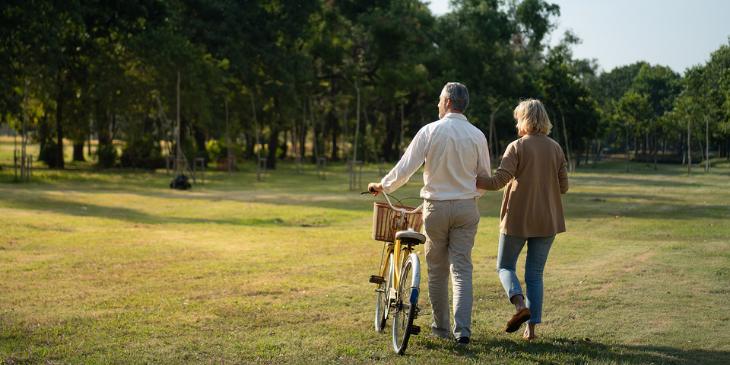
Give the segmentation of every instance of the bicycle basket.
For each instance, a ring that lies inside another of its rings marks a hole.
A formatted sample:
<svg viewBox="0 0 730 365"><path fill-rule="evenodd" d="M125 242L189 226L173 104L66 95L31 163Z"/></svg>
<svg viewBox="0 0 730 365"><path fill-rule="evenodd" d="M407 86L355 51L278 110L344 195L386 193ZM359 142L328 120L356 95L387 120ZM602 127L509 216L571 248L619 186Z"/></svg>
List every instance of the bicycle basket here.
<svg viewBox="0 0 730 365"><path fill-rule="evenodd" d="M402 225L398 225L401 217L404 213L396 211L390 208L387 203L375 202L373 210L373 239L379 241L393 242L395 238L395 233L400 230L411 228L417 232L421 230L422 222L423 224L421 211L407 214ZM413 210L413 207L403 206L396 206L408 210Z"/></svg>

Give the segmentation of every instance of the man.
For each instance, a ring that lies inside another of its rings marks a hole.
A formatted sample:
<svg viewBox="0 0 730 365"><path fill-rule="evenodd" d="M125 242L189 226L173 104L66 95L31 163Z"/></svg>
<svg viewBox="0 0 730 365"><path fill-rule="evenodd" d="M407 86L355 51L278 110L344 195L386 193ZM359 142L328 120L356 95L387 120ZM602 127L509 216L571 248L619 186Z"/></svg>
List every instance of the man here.
<svg viewBox="0 0 730 365"><path fill-rule="evenodd" d="M396 166L378 183L370 183L367 188L376 195L381 191L392 192L404 185L425 161L423 177L424 183L420 195L424 200L423 217L427 240L425 250L428 273L429 297L433 311L432 333L441 338L450 338L451 333L458 344L469 344L471 335L472 289L472 270L471 253L480 216L476 202L483 192L478 191L475 184L476 176L491 176L487 141L483 133L471 124L463 114L469 103L468 89L462 83L450 82L445 85L439 97L438 109L440 119L421 128ZM453 288L454 322L453 331L450 322L450 313L448 293L449 272Z"/></svg>

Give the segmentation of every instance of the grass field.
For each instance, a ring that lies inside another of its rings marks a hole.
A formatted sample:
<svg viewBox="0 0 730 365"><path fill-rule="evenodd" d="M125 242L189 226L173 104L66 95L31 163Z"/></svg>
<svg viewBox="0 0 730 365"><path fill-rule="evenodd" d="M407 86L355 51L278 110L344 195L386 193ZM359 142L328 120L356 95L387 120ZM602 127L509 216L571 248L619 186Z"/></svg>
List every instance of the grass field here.
<svg viewBox="0 0 730 365"><path fill-rule="evenodd" d="M0 327L0 359L6 364L37 363L486 363L610 363L730 364L730 163L718 162L711 173L686 177L679 166L661 166L658 171L636 163L631 174L623 172L624 165L608 163L571 174L571 190L565 198L568 232L558 236L546 269L546 304L540 339L531 343L499 331L512 312L494 272L500 193L489 193L480 200L482 218L473 255L475 266L475 301L472 345L464 349L426 335L432 317L424 278L421 299L422 314L416 321L425 331L412 339L406 357L392 354L389 336L372 331L374 292L367 280L379 264L381 245L370 240L372 199L350 191L342 165L331 166L327 180L320 180L310 166L300 174L287 163L258 183L251 165L234 174L208 173L206 184L183 193L166 188L170 178L162 173L113 171L99 172L80 164L65 172L38 170L30 184L13 184L8 141L0 145ZM415 176L399 196L417 196L421 176ZM369 165L362 180L376 180L377 168Z"/></svg>

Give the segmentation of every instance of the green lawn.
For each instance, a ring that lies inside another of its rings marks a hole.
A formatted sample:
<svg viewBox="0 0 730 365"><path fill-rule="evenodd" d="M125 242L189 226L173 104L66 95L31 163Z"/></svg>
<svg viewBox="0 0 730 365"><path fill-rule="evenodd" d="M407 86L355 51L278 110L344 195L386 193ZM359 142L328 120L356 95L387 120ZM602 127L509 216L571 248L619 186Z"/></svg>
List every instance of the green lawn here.
<svg viewBox="0 0 730 365"><path fill-rule="evenodd" d="M659 172L638 163L626 174L622 163L608 163L571 174L571 192L565 197L568 231L557 238L546 269L546 304L538 342L526 343L519 336L499 332L512 312L494 271L498 235L497 216L501 193L489 193L480 200L482 219L473 255L475 266L475 301L472 345L464 349L426 335L431 318L424 271L421 300L422 314L416 321L425 331L412 339L406 357L392 354L389 335L373 332L374 291L367 281L379 264L381 245L370 240L372 199L349 191L343 165L331 166L327 180L320 180L311 166L298 175L293 165L284 164L257 183L252 164L233 174L209 172L206 183L184 193L166 188L170 178L162 172L95 171L84 164L72 164L69 172L37 170L30 184L12 184L10 145L0 145L0 333L0 358L6 364L29 363L490 363L625 363L730 364L730 164L718 161L712 172L686 176L680 167L660 166ZM416 176L398 197L417 196L421 176ZM367 166L363 180L377 179L377 166Z"/></svg>

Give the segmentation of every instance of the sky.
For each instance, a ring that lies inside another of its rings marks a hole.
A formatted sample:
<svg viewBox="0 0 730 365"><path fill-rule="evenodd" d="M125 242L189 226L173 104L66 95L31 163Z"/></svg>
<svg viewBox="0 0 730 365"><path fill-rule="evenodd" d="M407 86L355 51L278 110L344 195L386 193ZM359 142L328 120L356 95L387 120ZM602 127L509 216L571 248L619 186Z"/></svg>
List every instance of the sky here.
<svg viewBox="0 0 730 365"><path fill-rule="evenodd" d="M561 14L557 21L558 27L548 36L550 44L557 44L566 30L572 30L583 42L573 47L575 58L596 59L602 70L609 71L615 67L643 60L655 64L667 65L677 72L682 73L691 66L705 63L712 52L728 42L730 34L730 0L547 0L560 6ZM434 14L440 15L449 11L448 0L431 0L429 6Z"/></svg>

